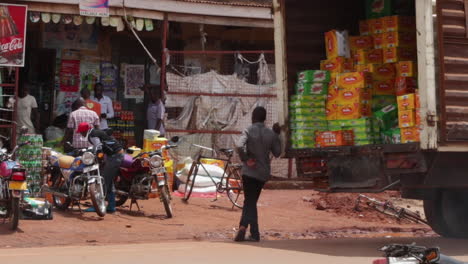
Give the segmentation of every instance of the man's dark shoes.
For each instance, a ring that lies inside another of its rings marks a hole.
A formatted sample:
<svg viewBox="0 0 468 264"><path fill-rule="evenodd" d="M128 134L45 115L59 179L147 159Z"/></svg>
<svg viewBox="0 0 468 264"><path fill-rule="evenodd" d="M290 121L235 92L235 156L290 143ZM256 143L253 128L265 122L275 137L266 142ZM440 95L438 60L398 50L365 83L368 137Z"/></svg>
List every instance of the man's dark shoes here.
<svg viewBox="0 0 468 264"><path fill-rule="evenodd" d="M234 241L239 242L245 241L246 229L245 227L241 226L238 231L234 239Z"/></svg>
<svg viewBox="0 0 468 264"><path fill-rule="evenodd" d="M260 242L260 236L258 235L251 235L246 239L245 240L245 241L252 242Z"/></svg>

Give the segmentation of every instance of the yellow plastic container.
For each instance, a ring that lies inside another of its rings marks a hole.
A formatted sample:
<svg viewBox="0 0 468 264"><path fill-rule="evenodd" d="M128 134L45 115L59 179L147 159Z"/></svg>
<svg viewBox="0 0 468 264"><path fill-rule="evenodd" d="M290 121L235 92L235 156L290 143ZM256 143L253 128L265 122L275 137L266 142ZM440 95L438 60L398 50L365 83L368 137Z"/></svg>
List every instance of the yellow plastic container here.
<svg viewBox="0 0 468 264"><path fill-rule="evenodd" d="M157 138L156 140L152 140L144 139L143 146L143 151L146 152L158 150L162 149L162 147L167 145L168 143L168 139L164 138ZM166 150L165 149L162 153L163 158L166 160L170 159L169 158L168 151Z"/></svg>

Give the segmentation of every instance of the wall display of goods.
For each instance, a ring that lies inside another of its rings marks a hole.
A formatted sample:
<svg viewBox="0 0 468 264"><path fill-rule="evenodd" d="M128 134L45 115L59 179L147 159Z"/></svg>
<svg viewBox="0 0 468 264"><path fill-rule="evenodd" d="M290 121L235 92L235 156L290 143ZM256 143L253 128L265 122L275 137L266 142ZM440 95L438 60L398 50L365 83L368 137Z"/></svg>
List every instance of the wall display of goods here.
<svg viewBox="0 0 468 264"><path fill-rule="evenodd" d="M132 111L123 111L122 106L120 102L113 102L113 105L115 114L113 119L108 120L109 127L113 129L113 136L118 140L125 146L132 146L136 144L135 139L135 125L134 121L135 119L134 115Z"/></svg>
<svg viewBox="0 0 468 264"><path fill-rule="evenodd" d="M331 30L325 33L326 59L321 61L319 70L305 70L298 73L294 93L291 97L289 108L290 112L291 148L296 149L377 144L394 144L419 142L419 133L421 126L417 80L416 29L414 16L393 15L392 8L399 8L398 13L407 14L399 1L375 0L367 0L366 5L367 19L359 22L360 36L349 36L347 31Z"/></svg>
<svg viewBox="0 0 468 264"><path fill-rule="evenodd" d="M27 180L29 195L32 197L39 197L41 193L42 179L42 154L43 140L42 135L31 134L27 134L20 137L18 141L19 145L28 141L30 143L24 146L19 149L17 154L17 158L20 164L26 169L27 173Z"/></svg>

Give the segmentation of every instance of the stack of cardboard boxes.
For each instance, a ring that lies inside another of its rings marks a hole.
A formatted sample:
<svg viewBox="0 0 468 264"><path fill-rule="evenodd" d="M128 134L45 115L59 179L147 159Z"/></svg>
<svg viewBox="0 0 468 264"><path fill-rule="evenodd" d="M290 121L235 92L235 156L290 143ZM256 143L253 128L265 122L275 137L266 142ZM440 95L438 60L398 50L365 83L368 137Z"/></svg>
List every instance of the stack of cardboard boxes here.
<svg viewBox="0 0 468 264"><path fill-rule="evenodd" d="M298 82L296 86L296 94L291 102L292 130L293 148L325 147L336 146L378 144L382 143L391 144L415 142L419 141L419 117L416 72L416 43L415 18L397 15L380 17L376 15L367 20L360 21L360 36L349 36L346 31L331 30L325 33L325 42L327 59L320 62L321 71L306 71L298 73ZM314 78L316 73L327 78ZM326 94L326 102L321 101ZM310 123L300 123L306 120ZM322 108L325 104L324 112Z"/></svg>

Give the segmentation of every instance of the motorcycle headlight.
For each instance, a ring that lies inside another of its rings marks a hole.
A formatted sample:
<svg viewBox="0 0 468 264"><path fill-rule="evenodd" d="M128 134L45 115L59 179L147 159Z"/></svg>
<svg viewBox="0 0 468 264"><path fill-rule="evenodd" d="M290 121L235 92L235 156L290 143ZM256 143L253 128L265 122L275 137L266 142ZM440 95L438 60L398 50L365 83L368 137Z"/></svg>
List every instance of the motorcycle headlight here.
<svg viewBox="0 0 468 264"><path fill-rule="evenodd" d="M85 152L82 156L82 160L85 165L92 165L94 162L94 158L95 158L94 154L93 154L90 152Z"/></svg>
<svg viewBox="0 0 468 264"><path fill-rule="evenodd" d="M158 155L155 155L150 158L150 165L153 167L159 167L161 166L163 162L162 158Z"/></svg>

